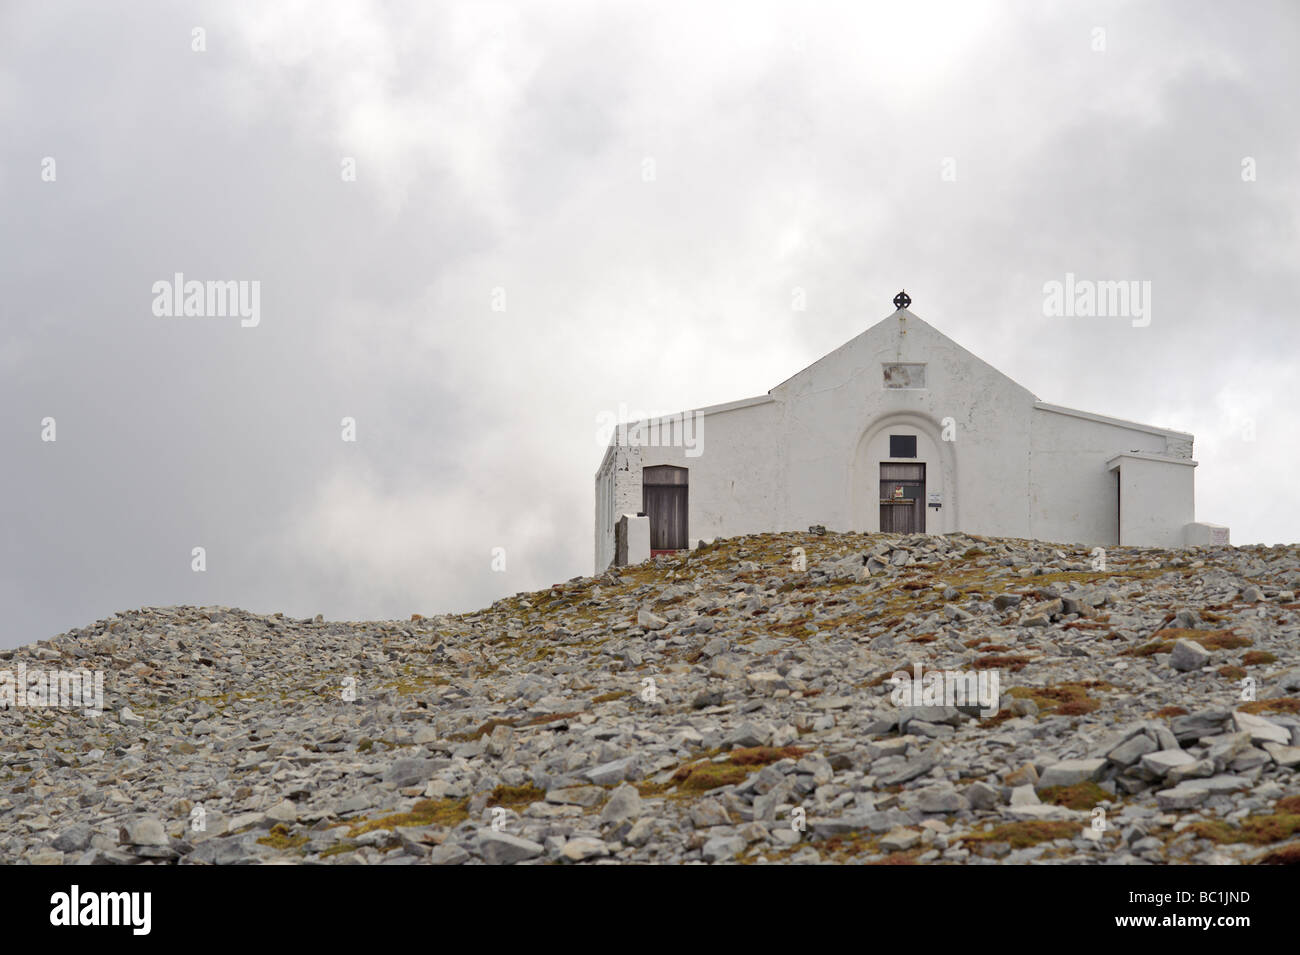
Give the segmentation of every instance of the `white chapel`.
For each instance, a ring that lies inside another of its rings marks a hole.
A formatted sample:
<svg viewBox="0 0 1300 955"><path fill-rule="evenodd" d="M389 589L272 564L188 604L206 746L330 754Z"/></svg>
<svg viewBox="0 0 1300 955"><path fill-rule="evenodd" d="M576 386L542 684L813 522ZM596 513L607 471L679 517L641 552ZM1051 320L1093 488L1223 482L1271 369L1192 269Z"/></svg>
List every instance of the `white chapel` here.
<svg viewBox="0 0 1300 955"><path fill-rule="evenodd" d="M690 548L701 540L822 525L833 531L968 533L1078 544L1177 547L1228 543L1228 528L1195 522L1193 435L1046 403L909 311L910 298L900 292L894 313L761 396L615 427L595 478L595 570L599 573L613 563L635 563L655 553Z"/></svg>

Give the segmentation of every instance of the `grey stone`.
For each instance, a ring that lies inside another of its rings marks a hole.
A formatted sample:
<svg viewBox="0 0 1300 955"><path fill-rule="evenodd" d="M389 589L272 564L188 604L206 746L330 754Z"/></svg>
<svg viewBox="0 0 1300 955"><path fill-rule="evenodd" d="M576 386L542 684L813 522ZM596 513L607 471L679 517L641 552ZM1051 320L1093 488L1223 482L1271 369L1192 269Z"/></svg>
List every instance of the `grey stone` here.
<svg viewBox="0 0 1300 955"><path fill-rule="evenodd" d="M743 838L735 835L731 836L715 836L706 841L702 850L704 859L711 863L729 860L745 849L746 844Z"/></svg>
<svg viewBox="0 0 1300 955"><path fill-rule="evenodd" d="M1196 761L1194 757L1181 749L1175 749L1152 752L1143 756L1140 761L1142 767L1157 777L1162 778L1171 771L1178 767L1191 764Z"/></svg>
<svg viewBox="0 0 1300 955"><path fill-rule="evenodd" d="M606 790L600 786L591 785L589 786L574 786L552 789L547 791L544 798L546 802L561 805L570 805L588 808L593 807L606 797Z"/></svg>
<svg viewBox="0 0 1300 955"><path fill-rule="evenodd" d="M1076 759L1060 761L1045 768L1037 783L1039 789L1057 786L1068 786L1087 781L1094 781L1100 778L1105 769L1106 760L1101 758L1092 759Z"/></svg>
<svg viewBox="0 0 1300 955"><path fill-rule="evenodd" d="M1293 769L1300 765L1300 747L1267 742L1263 744L1263 749L1267 752L1274 762L1283 767Z"/></svg>
<svg viewBox="0 0 1300 955"><path fill-rule="evenodd" d="M1253 743L1274 743L1289 746L1291 735L1289 730L1262 717L1236 710L1233 714L1233 720L1238 731L1248 733Z"/></svg>
<svg viewBox="0 0 1300 955"><path fill-rule="evenodd" d="M773 695L779 690L788 690L789 686L781 675L774 671L761 671L749 674L746 678L750 686L754 691L763 695Z"/></svg>
<svg viewBox="0 0 1300 955"><path fill-rule="evenodd" d="M478 836L478 850L488 864L497 865L507 865L530 859L542 854L544 850L543 846L530 840L507 833L488 830Z"/></svg>
<svg viewBox="0 0 1300 955"><path fill-rule="evenodd" d="M635 771L638 759L634 756L629 756L599 765L585 772L584 776L593 784L599 786L610 785L631 778Z"/></svg>
<svg viewBox="0 0 1300 955"><path fill-rule="evenodd" d="M646 630L653 631L663 630L667 625L668 621L663 617L646 608L642 608L638 611L637 620L637 625Z"/></svg>
<svg viewBox="0 0 1300 955"><path fill-rule="evenodd" d="M986 783L977 781L968 786L964 794L971 807L977 810L989 810L997 806L1000 801L999 791Z"/></svg>
<svg viewBox="0 0 1300 955"><path fill-rule="evenodd" d="M428 857L431 864L438 865L459 865L468 861L471 857L469 852L457 845L445 843L433 848Z"/></svg>
<svg viewBox="0 0 1300 955"><path fill-rule="evenodd" d="M937 764L933 757L926 754L918 757L910 758L905 766L881 779L880 785L886 787L902 784L930 772Z"/></svg>
<svg viewBox="0 0 1300 955"><path fill-rule="evenodd" d="M1157 743L1144 734L1138 734L1116 747L1107 754L1107 758L1116 765L1126 768L1138 762L1142 756L1157 751Z"/></svg>
<svg viewBox="0 0 1300 955"><path fill-rule="evenodd" d="M52 848L61 852L81 852L87 849L90 844L93 832L90 826L84 823L74 823L59 834L51 843Z"/></svg>
<svg viewBox="0 0 1300 955"><path fill-rule="evenodd" d="M767 744L771 732L750 721L745 721L725 737L724 746L748 748Z"/></svg>
<svg viewBox="0 0 1300 955"><path fill-rule="evenodd" d="M170 843L161 821L154 817L145 816L137 819L129 823L119 831L119 844L137 846L166 846Z"/></svg>
<svg viewBox="0 0 1300 955"><path fill-rule="evenodd" d="M920 810L927 813L941 813L950 814L970 809L970 804L966 797L949 787L929 787L919 791L917 795L917 805Z"/></svg>
<svg viewBox="0 0 1300 955"><path fill-rule="evenodd" d="M641 798L637 789L625 783L615 789L601 812L601 820L602 824L618 823L639 814L641 806Z"/></svg>
<svg viewBox="0 0 1300 955"><path fill-rule="evenodd" d="M1231 718L1231 711L1224 709L1207 709L1188 715L1174 718L1169 726L1181 745L1221 731L1223 726Z"/></svg>
<svg viewBox="0 0 1300 955"><path fill-rule="evenodd" d="M591 858L609 856L609 850L607 846L602 840L592 837L577 837L566 842L560 850L560 856L569 862L580 862Z"/></svg>
<svg viewBox="0 0 1300 955"><path fill-rule="evenodd" d="M1027 784L1012 788L1010 795L1009 804L1014 807L1019 807L1029 805L1037 805L1041 802L1034 787Z"/></svg>
<svg viewBox="0 0 1300 955"><path fill-rule="evenodd" d="M385 783L389 783L398 788L402 788L427 783L434 771L434 764L432 760L421 758L403 758L393 761L382 777Z"/></svg>
<svg viewBox="0 0 1300 955"><path fill-rule="evenodd" d="M879 840L879 845L882 850L889 852L901 852L909 850L919 844L921 840L921 834L913 830L901 828L895 828Z"/></svg>
<svg viewBox="0 0 1300 955"><path fill-rule="evenodd" d="M1170 664L1174 669L1184 672L1197 670L1208 665L1212 656L1211 652L1203 647L1199 643L1183 638L1176 641L1170 657Z"/></svg>

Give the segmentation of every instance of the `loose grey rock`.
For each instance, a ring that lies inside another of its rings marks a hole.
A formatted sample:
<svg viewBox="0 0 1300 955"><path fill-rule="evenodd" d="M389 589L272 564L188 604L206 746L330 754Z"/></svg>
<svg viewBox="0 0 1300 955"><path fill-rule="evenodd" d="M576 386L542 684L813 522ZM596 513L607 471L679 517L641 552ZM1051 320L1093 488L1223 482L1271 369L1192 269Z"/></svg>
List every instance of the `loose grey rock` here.
<svg viewBox="0 0 1300 955"><path fill-rule="evenodd" d="M605 824L616 823L638 815L641 807L641 798L637 789L625 783L614 790L601 813L601 822Z"/></svg>
<svg viewBox="0 0 1300 955"><path fill-rule="evenodd" d="M212 607L139 608L1 655L4 670L64 660L107 672L103 716L0 708L0 735L15 740L0 776L0 863L379 864L778 862L800 864L873 855L863 839L825 840L852 832L891 837L879 852L910 851L921 864L1234 864L1256 862L1257 846L1208 841L1191 822L1209 818L1238 827L1300 789L1300 719L1283 709L1246 713L1234 681L1200 669L1172 670L1166 656L1133 655L1169 626L1237 632L1278 661L1251 669L1260 701L1300 692L1300 547L1106 548L1109 582L1075 583L1094 558L1081 546L958 535L788 534L737 536L707 548L515 595L474 613L350 623ZM957 698L900 708L887 681L894 672L998 673L1001 688L1086 688L1097 709L1082 714L1008 697L997 721L977 717ZM1113 794L1102 839L1089 839L1091 815L1039 801L1040 787L1089 780ZM965 837L986 827L1022 820L1067 821L1077 837L1019 850ZM792 548L806 550L808 571L790 569ZM1240 666L1243 653L1224 649L1211 658ZM1253 605L1236 599L1250 585L1263 594Z"/></svg>
<svg viewBox="0 0 1300 955"><path fill-rule="evenodd" d="M717 836L709 839L704 845L702 852L705 860L709 862L719 862L732 858L745 849L745 840L738 836Z"/></svg>
<svg viewBox="0 0 1300 955"><path fill-rule="evenodd" d="M1196 670L1208 665L1212 656L1211 652L1197 643L1184 638L1176 641L1170 657L1170 664L1174 669L1185 672Z"/></svg>
<svg viewBox="0 0 1300 955"><path fill-rule="evenodd" d="M1100 778L1105 769L1106 759L1096 758L1094 759L1082 759L1064 760L1047 767L1040 776L1037 785L1039 789L1058 786L1069 786L1088 781L1094 781Z"/></svg>
<svg viewBox="0 0 1300 955"><path fill-rule="evenodd" d="M577 837L566 842L560 850L560 856L569 862L580 862L591 858L607 856L610 850L602 840L592 837Z"/></svg>
<svg viewBox="0 0 1300 955"><path fill-rule="evenodd" d="M542 854L544 850L543 846L533 841L506 833L487 830L478 837L478 850L488 864L497 865L507 865L533 858Z"/></svg>
<svg viewBox="0 0 1300 955"><path fill-rule="evenodd" d="M119 842L124 845L139 846L167 846L169 842L168 837L160 820L154 817L141 817L127 824L119 833Z"/></svg>

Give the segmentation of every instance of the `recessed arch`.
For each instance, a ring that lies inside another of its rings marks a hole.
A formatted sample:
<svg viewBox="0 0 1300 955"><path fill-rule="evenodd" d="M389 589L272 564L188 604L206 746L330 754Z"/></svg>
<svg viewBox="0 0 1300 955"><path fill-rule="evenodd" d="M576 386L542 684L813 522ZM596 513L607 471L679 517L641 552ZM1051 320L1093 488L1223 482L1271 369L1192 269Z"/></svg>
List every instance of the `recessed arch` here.
<svg viewBox="0 0 1300 955"><path fill-rule="evenodd" d="M955 442L943 440L940 422L918 412L891 412L876 418L865 427L856 446L849 471L853 530L873 533L879 531L879 475L881 462L891 460L888 456L888 436L891 429L918 436L916 462L926 464L927 491L941 493L942 505L938 510L927 506L926 529L928 533L951 533L958 529L958 510Z"/></svg>

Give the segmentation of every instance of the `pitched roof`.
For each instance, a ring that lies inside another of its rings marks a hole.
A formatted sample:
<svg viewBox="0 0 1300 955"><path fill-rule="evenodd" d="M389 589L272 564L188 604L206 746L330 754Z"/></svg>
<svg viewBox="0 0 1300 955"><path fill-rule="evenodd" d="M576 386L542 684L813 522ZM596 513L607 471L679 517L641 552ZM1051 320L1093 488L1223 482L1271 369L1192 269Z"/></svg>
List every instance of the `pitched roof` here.
<svg viewBox="0 0 1300 955"><path fill-rule="evenodd" d="M928 338L931 344L937 341L964 355L970 362L979 364L1025 393L1035 403L1038 398L1017 382L971 352L906 308L900 308L826 355L797 372L770 390L769 394L782 390L790 390L789 386L798 379L824 363L842 359L856 351L869 351L874 355L887 348L892 339L899 353L898 361L908 361L910 357L902 355L903 335Z"/></svg>

